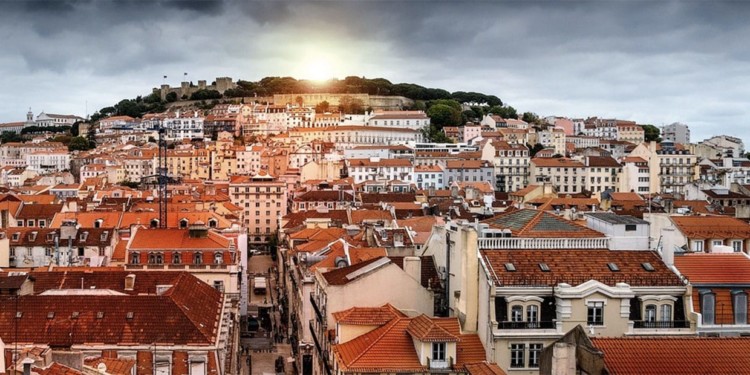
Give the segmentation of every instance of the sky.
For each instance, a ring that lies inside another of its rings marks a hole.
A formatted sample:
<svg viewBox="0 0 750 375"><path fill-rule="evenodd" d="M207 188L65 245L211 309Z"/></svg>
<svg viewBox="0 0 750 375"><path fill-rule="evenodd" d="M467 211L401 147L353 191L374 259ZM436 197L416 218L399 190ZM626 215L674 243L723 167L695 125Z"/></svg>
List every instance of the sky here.
<svg viewBox="0 0 750 375"><path fill-rule="evenodd" d="M543 115L615 118L659 125L681 122L690 125L693 142L724 133L750 141L750 35L750 2L626 0L592 1L390 1L368 0L335 1L161 0L3 0L0 15L0 84L0 122L24 121L26 111L85 115L123 99L146 94L164 82L177 87L184 76L193 81L224 76L254 81L269 75L316 79L354 75L412 83L454 91L476 91L495 95L521 112L528 111Z"/></svg>

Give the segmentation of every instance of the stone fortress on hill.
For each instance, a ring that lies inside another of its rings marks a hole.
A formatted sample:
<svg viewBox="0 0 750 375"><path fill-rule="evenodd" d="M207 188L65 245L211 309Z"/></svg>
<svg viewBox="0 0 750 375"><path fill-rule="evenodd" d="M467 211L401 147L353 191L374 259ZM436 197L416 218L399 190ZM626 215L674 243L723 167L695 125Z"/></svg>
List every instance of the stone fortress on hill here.
<svg viewBox="0 0 750 375"><path fill-rule="evenodd" d="M272 96L246 98L253 101L271 103L279 105L291 104L296 102L297 97L302 97L305 104L317 104L326 100L330 105L339 106L341 98L346 97L361 100L365 107L370 107L377 110L400 110L406 107L411 107L414 103L411 99L401 96L370 95L365 93L359 93L355 94L349 93L342 94L332 93L309 93L305 94L276 94ZM189 81L181 82L180 87L172 87L166 83L157 88L153 88L153 92L159 94L162 100L166 100L166 96L171 92L175 92L178 98L189 97L194 93L200 90L215 90L222 94L228 90L238 87L231 77L217 77L212 85L207 85L207 80L199 80L197 85L192 85Z"/></svg>

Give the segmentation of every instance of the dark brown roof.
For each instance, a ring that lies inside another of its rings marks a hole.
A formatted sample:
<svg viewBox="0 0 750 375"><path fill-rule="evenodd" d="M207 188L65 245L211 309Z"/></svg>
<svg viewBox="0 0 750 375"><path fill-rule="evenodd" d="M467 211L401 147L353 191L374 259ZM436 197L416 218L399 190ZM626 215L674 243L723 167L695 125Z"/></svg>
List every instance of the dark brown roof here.
<svg viewBox="0 0 750 375"><path fill-rule="evenodd" d="M377 262L382 262L382 259L388 259L385 257L380 257L372 259L357 264L342 268L338 268L322 274L325 279L329 285L344 285L353 280L351 278L347 278L347 276L357 271L365 268ZM389 259L388 263L391 263Z"/></svg>
<svg viewBox="0 0 750 375"><path fill-rule="evenodd" d="M611 287L618 283L625 283L635 286L680 286L684 284L678 276L668 269L659 256L650 251L616 251L604 249L590 249L588 250L481 250L481 256L493 276L496 285L501 286L533 285L544 286L554 286L560 283L576 285L592 280L596 280ZM643 263L649 263L655 271L647 271ZM614 271L609 268L610 263L616 265L618 270ZM542 263L548 267L550 271L542 271ZM515 270L509 270L505 264L512 264Z"/></svg>
<svg viewBox="0 0 750 375"><path fill-rule="evenodd" d="M341 191L327 190L316 190L307 192L299 196L294 198L294 201L301 202L312 202L325 201L329 202L348 201L352 201L354 197L350 193Z"/></svg>
<svg viewBox="0 0 750 375"><path fill-rule="evenodd" d="M33 219L45 219L49 221L59 212L62 210L63 204L38 204L23 204L19 212L15 217L20 220Z"/></svg>
<svg viewBox="0 0 750 375"><path fill-rule="evenodd" d="M361 193L360 196L361 202L364 204L377 204L383 202L414 202L416 199L416 193Z"/></svg>
<svg viewBox="0 0 750 375"><path fill-rule="evenodd" d="M317 218L329 218L333 221L342 224L350 224L346 210L329 210L325 211L307 210L308 211L303 211L286 215L283 219L288 220L284 227L285 228L294 228L303 224L306 219Z"/></svg>

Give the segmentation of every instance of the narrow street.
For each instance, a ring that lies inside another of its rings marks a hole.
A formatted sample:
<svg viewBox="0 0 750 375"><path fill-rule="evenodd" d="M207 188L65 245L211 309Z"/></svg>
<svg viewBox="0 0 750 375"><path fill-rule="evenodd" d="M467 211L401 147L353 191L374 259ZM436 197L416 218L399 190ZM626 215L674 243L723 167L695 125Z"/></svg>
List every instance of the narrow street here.
<svg viewBox="0 0 750 375"><path fill-rule="evenodd" d="M280 329L280 315L278 309L278 296L276 292L277 281L272 270L274 263L270 255L262 255L253 255L248 262L249 303L248 310L249 318L257 322L252 323L253 328L248 331L249 322L244 322L241 343L242 357L242 375L253 374L277 374L276 367L277 362L282 362L284 366L284 374L294 375L293 365L289 361L291 349L284 331ZM266 281L266 288L265 293L255 294L254 281L255 277L263 277Z"/></svg>

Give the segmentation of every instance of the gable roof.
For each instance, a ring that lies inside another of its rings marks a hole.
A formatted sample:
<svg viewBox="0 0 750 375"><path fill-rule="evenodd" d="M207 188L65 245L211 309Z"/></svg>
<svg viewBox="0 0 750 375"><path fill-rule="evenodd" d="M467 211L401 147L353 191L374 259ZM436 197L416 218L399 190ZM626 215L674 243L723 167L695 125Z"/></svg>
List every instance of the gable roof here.
<svg viewBox="0 0 750 375"><path fill-rule="evenodd" d="M359 325L376 325L381 326L398 317L406 317L405 314L390 304L386 304L379 307L353 307L349 309L333 313L334 318L338 324Z"/></svg>
<svg viewBox="0 0 750 375"><path fill-rule="evenodd" d="M347 267L339 268L321 274L329 285L337 286L344 285L354 280L362 274L360 273L367 273L379 269L383 266L387 265L391 263L390 259L386 257L378 257L353 265Z"/></svg>
<svg viewBox="0 0 750 375"><path fill-rule="evenodd" d="M654 252L624 250L591 249L587 250L480 250L480 256L489 269L497 286L531 285L540 286L554 286L560 283L579 285L592 279L607 285L612 286L622 282L634 286L683 286L682 280L668 268ZM642 264L649 262L655 271L647 271ZM613 271L609 268L608 263L614 263L620 271ZM515 270L508 270L505 264L512 264ZM550 271L543 271L541 264L546 264Z"/></svg>
<svg viewBox="0 0 750 375"><path fill-rule="evenodd" d="M640 337L618 338L598 338L591 338L593 345L604 353L604 362L609 374L616 375L657 374L670 374L679 369L678 373L689 375L750 374L750 358L747 353L750 348L750 338L677 337Z"/></svg>
<svg viewBox="0 0 750 375"><path fill-rule="evenodd" d="M444 324L438 324L438 318L430 318L423 314L419 315L419 316L412 318L407 327L407 331L411 336L420 341L431 342L456 342L460 341L458 336L453 334L443 327ZM446 319L446 324L449 321L457 325L458 323L455 318L443 318Z"/></svg>

